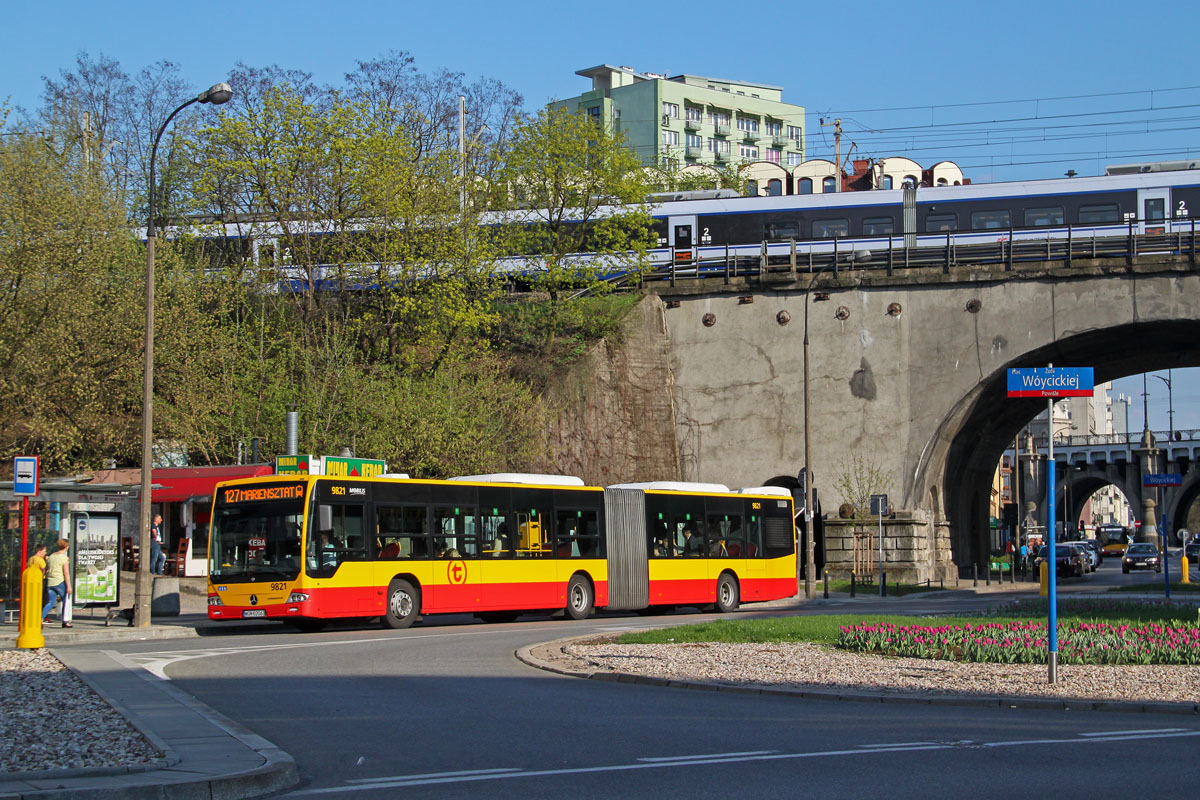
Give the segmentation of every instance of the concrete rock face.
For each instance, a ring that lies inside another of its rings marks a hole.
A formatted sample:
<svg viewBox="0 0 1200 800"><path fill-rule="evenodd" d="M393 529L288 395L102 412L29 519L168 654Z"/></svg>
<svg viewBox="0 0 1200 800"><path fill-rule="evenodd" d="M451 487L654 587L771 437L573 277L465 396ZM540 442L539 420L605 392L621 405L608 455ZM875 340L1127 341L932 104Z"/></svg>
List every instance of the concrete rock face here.
<svg viewBox="0 0 1200 800"><path fill-rule="evenodd" d="M623 482L679 479L680 463L672 389L673 384L669 356L670 348L661 301L656 297L645 297L628 317L621 343L603 342L594 346L547 399L558 412L550 430L553 464L548 470L580 476L589 485L606 485Z"/></svg>

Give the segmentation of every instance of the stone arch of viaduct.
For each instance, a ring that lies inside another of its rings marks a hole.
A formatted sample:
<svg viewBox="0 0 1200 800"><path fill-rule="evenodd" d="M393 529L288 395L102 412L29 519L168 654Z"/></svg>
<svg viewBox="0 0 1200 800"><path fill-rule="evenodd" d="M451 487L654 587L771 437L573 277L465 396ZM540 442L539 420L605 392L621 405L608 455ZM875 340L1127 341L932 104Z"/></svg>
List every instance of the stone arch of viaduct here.
<svg viewBox="0 0 1200 800"><path fill-rule="evenodd" d="M827 511L842 502L838 478L853 474L855 459L873 465L887 480L892 505L925 529L936 551L913 577L943 577L987 556L989 494L996 464L1017 433L1046 406L1044 400L1007 398L1006 377L1009 367L1093 366L1096 383L1146 371L1200 365L1200 276L1187 261L1166 258L1154 264L1057 268L886 276L847 272L818 275L809 295L810 437L816 485ZM781 475L794 475L804 462L803 367L807 274L770 285L677 286L661 292L682 479L750 485Z"/></svg>

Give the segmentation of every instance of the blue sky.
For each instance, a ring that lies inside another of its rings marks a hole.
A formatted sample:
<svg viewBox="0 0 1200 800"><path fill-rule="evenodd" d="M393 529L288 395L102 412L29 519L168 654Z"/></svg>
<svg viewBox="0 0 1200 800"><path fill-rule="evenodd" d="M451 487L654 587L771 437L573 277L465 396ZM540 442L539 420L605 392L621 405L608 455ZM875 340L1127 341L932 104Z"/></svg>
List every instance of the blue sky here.
<svg viewBox="0 0 1200 800"><path fill-rule="evenodd" d="M424 72L446 69L498 80L522 94L529 108L591 88L574 71L606 62L665 74L694 73L784 86L783 99L808 109L809 156L832 156L832 138L818 133L820 116L839 116L859 155L905 154L926 165L954 159L975 182L1103 173L1105 164L1200 157L1200 75L1195 68L1195 34L1182 5L1154 0L1130 3L1098 2L910 3L864 0L850 6L832 3L629 2L617 0L596 4L549 2L339 2L251 0L189 4L139 0L111 3L52 1L8 3L0 36L0 102L32 108L40 103L42 78L72 69L79 51L116 58L129 73L163 59L174 61L198 90L225 78L237 62L260 67L273 65L310 71L319 82L338 85L357 62L395 51L408 51ZM1200 370L1176 371L1174 394L1176 428L1200 428ZM1149 404L1152 427L1167 429L1167 387L1152 379ZM1116 389L1134 396L1129 425L1141 429L1141 378L1127 379Z"/></svg>

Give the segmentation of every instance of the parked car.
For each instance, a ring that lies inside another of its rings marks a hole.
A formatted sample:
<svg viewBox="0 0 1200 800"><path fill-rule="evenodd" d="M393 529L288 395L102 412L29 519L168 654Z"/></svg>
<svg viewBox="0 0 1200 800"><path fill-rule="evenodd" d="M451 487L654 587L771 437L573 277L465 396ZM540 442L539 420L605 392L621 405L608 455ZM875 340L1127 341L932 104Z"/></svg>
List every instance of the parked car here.
<svg viewBox="0 0 1200 800"><path fill-rule="evenodd" d="M1122 572L1126 574L1135 569L1152 569L1157 573L1162 572L1162 560L1157 546L1152 543L1130 543L1122 559Z"/></svg>
<svg viewBox="0 0 1200 800"><path fill-rule="evenodd" d="M1075 576L1083 577L1087 570L1085 558L1076 546L1066 543L1060 543L1055 545L1055 557L1056 575ZM1040 564L1049 560L1049 546L1043 546L1039 551L1035 564L1040 570Z"/></svg>
<svg viewBox="0 0 1200 800"><path fill-rule="evenodd" d="M1090 539L1086 539L1077 543L1089 558L1090 571L1094 572L1102 562L1103 558L1101 547L1095 540Z"/></svg>
<svg viewBox="0 0 1200 800"><path fill-rule="evenodd" d="M1200 541L1195 541L1185 544L1184 555L1188 560L1190 566L1196 566L1200 561Z"/></svg>

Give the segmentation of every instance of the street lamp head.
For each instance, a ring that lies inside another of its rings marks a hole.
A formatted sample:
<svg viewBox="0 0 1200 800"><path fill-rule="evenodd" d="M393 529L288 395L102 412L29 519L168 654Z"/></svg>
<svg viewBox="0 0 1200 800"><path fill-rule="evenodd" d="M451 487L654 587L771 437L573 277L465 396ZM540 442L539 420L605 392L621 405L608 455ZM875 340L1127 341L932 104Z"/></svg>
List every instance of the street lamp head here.
<svg viewBox="0 0 1200 800"><path fill-rule="evenodd" d="M213 85L207 90L201 93L197 98L198 102L216 105L220 105L229 101L233 94L231 86L228 83L222 82Z"/></svg>

